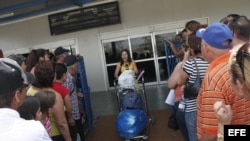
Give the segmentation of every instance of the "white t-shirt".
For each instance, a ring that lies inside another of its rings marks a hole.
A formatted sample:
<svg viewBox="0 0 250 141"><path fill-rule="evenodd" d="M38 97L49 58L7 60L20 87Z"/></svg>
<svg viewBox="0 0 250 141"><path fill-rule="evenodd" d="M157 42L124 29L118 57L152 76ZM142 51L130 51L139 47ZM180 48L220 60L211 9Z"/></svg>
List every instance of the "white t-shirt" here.
<svg viewBox="0 0 250 141"><path fill-rule="evenodd" d="M40 121L31 120L27 120L20 118L20 116L18 112L12 109L8 108L0 108L0 140L3 141L51 141L51 139L48 134L44 127L41 123Z"/></svg>

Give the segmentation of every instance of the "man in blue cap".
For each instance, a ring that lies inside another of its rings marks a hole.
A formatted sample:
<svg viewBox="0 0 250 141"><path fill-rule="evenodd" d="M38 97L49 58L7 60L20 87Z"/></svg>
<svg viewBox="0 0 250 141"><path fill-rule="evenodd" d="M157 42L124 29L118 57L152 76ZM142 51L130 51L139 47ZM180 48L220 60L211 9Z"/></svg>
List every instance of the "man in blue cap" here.
<svg viewBox="0 0 250 141"><path fill-rule="evenodd" d="M231 42L233 41L233 33L228 26L222 23L213 23L205 29L201 29L195 34L202 39L201 51L203 56L210 64L208 68L200 90L199 94L197 98L197 133L199 141L206 141L215 140L218 138L223 138L223 132L218 132L218 121L214 113L213 106L216 101L221 101L230 107L231 107L233 114L233 118L231 124L246 124L247 119L250 119L249 113L248 116L245 114L247 110L244 105L250 104L250 103L244 100L238 98L233 90L230 85L230 78L228 70L228 62L230 55L230 50L232 46ZM240 120L234 117L242 117ZM243 106L243 108L238 108L238 106Z"/></svg>
<svg viewBox="0 0 250 141"><path fill-rule="evenodd" d="M219 99L225 99L224 95L225 91L218 91L219 87L221 87L220 90L228 89L230 86L229 82L227 85L222 85L226 80L221 78L229 78L227 64L230 55L229 52L230 48L230 44L233 38L232 33L228 26L224 24L220 23L213 23L205 29L201 29L195 34L199 37L202 38L202 42L201 49L203 57L211 64L208 68L201 87L200 92L197 98L197 132L199 140L209 140L210 134L214 135L216 136L210 136L216 140L217 128L216 116L213 113L213 104ZM210 110L213 114L207 114ZM215 99L211 99L212 96L215 96ZM234 92L231 89L230 94ZM216 75L219 71L220 75Z"/></svg>

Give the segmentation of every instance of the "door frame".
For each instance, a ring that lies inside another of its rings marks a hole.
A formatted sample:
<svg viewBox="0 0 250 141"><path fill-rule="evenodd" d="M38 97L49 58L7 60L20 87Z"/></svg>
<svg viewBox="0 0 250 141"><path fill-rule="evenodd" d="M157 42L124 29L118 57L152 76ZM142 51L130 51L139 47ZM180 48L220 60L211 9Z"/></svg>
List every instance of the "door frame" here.
<svg viewBox="0 0 250 141"><path fill-rule="evenodd" d="M152 44L153 48L154 60L156 72L157 81L153 83L148 83L145 85L151 85L167 83L164 81L160 81L160 78L158 60L162 57L158 57L156 53L157 53L155 35L160 34L169 33L171 33L166 31L172 31L174 30L177 34L180 30L184 29L185 23L191 20L195 20L201 23L202 24L209 24L209 18L207 17L203 17L201 18L189 19L185 20L172 22L160 24L153 25L140 27L123 30L109 32L101 33L99 35L100 44L101 52L104 53L103 42L114 41L119 41L116 39L123 38L127 38L129 42L130 53L131 53L131 49L130 38L133 37L139 37L143 35L150 35L151 37ZM107 90L109 89L113 89L115 87L109 87L108 77L107 66L106 62L105 55L103 55L103 59L105 60L103 63L103 69L105 73L104 79L106 79L105 82ZM139 60L135 62L140 62Z"/></svg>

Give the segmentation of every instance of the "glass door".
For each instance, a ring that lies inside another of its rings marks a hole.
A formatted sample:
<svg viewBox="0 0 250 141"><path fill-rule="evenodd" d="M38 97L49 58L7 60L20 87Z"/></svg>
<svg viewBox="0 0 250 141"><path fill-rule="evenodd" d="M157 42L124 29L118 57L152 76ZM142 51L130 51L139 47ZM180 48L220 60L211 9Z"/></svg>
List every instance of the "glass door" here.
<svg viewBox="0 0 250 141"><path fill-rule="evenodd" d="M135 60L137 66L139 71L144 70L145 70L144 77L145 81L147 84L152 83L156 83L157 81L154 58L155 58L154 50L152 42L152 38L150 34L144 34L146 35L132 36L129 39L131 47L133 59Z"/></svg>
<svg viewBox="0 0 250 141"><path fill-rule="evenodd" d="M108 80L109 87L113 87L114 85L114 81L115 79L114 74L117 63L121 61L120 60L121 56L120 57L121 50L126 49L130 50L129 49L129 42L127 37L123 38L118 38L116 39L103 41L103 47L105 59L105 65L108 77L107 76Z"/></svg>
<svg viewBox="0 0 250 141"><path fill-rule="evenodd" d="M161 24L138 28L107 33L100 33L100 39L102 40L103 54L105 61L104 60L106 74L108 79L109 84L108 88L113 86L114 74L116 63L120 61L120 51L126 47L130 52L131 57L134 59L137 65L140 70L145 70L145 79L146 85L166 83L166 82L179 59L176 59L170 48L165 41L166 39L173 40L177 34L181 32L185 28L183 27L188 20L186 21L177 21L173 23L169 23ZM196 20L203 24L209 24L209 18L199 18ZM176 43L176 47L181 48L182 43L173 41Z"/></svg>
<svg viewBox="0 0 250 141"><path fill-rule="evenodd" d="M145 70L144 78L146 85L152 85L157 84L166 83L168 77L168 69L170 64L167 62L168 56L166 56L166 48L164 45L166 39L173 40L176 34L177 30L173 29L173 30L166 31L153 33L144 34L125 37L106 40L103 40L102 43L104 54L105 63L106 71L109 87L113 87L114 78L114 74L117 63L120 62L120 57L121 50L125 49L129 50L131 56L135 61L139 71Z"/></svg>
<svg viewBox="0 0 250 141"><path fill-rule="evenodd" d="M168 66L169 64L167 63L166 48L164 45L165 43L166 45L165 40L173 40L176 34L176 30L173 29L173 30L166 31L154 33L155 44L156 52L156 62L158 63L157 67L158 73L158 82L161 83L166 83L166 82L168 78L169 77L167 72L168 70Z"/></svg>

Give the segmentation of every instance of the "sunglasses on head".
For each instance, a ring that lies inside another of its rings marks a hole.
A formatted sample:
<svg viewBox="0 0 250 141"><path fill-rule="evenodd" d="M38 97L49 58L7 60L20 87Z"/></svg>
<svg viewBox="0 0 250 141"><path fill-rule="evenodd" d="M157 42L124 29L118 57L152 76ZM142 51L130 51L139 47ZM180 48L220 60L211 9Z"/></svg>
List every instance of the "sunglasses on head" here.
<svg viewBox="0 0 250 141"><path fill-rule="evenodd" d="M239 66L241 70L243 76L243 80L245 81L245 77L244 66L244 59L249 59L250 61L250 55L248 51L250 43L249 45L249 42L245 44L241 47L240 48L237 52L236 57L236 62Z"/></svg>

